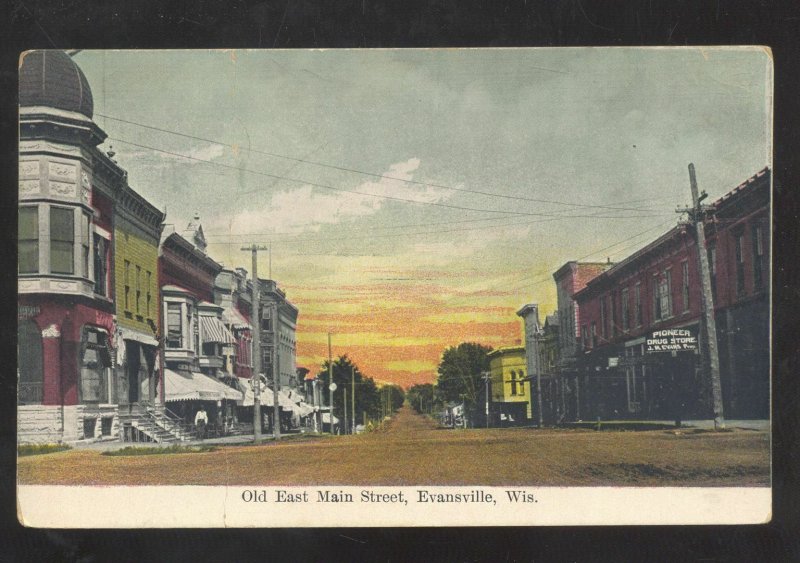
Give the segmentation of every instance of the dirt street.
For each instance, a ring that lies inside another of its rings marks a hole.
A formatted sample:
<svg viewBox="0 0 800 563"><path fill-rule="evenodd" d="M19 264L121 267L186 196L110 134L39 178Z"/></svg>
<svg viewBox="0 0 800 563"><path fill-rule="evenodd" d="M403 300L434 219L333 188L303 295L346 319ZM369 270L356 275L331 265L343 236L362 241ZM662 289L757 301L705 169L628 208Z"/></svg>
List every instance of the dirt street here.
<svg viewBox="0 0 800 563"><path fill-rule="evenodd" d="M254 446L227 446L212 452L162 455L108 457L92 450L77 450L19 458L18 473L20 484L111 485L401 485L572 486L769 486L769 433L744 429L718 433L692 430L632 432L561 429L439 429L435 423L404 406L384 430L355 436L328 437Z"/></svg>

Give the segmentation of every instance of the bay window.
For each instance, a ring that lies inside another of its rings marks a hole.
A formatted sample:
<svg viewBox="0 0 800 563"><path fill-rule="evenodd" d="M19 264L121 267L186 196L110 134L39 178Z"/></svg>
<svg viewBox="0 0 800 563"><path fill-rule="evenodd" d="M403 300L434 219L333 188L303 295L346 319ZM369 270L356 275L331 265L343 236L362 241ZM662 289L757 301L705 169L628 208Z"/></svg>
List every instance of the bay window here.
<svg viewBox="0 0 800 563"><path fill-rule="evenodd" d="M181 311L181 303L167 303L166 328L167 328L166 343L166 348L181 348L183 341L183 335Z"/></svg>
<svg viewBox="0 0 800 563"><path fill-rule="evenodd" d="M74 274L74 247L75 239L74 212L72 208L50 207L50 258L51 272L59 274Z"/></svg>
<svg viewBox="0 0 800 563"><path fill-rule="evenodd" d="M39 217L38 208L34 206L28 206L19 208L18 239L18 273L39 273Z"/></svg>

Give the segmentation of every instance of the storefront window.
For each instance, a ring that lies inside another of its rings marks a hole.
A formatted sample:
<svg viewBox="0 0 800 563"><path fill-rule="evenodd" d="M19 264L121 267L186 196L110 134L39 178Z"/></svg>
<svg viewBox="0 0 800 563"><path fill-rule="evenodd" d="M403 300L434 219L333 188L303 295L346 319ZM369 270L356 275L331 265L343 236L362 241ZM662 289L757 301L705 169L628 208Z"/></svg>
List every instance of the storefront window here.
<svg viewBox="0 0 800 563"><path fill-rule="evenodd" d="M51 248L50 257L52 273L67 274L74 274L74 239L75 235L74 226L74 213L72 209L56 207L50 207L50 226L51 238L50 242Z"/></svg>
<svg viewBox="0 0 800 563"><path fill-rule="evenodd" d="M108 376L107 371L111 366L110 354L107 337L105 333L93 328L84 328L82 339L81 370L81 381L80 385L81 399L83 403L105 402L109 401L108 386Z"/></svg>
<svg viewBox="0 0 800 563"><path fill-rule="evenodd" d="M37 404L42 402L43 394L43 356L41 332L36 324L31 321L21 321L18 326L18 374L19 378L18 389L18 404Z"/></svg>
<svg viewBox="0 0 800 563"><path fill-rule="evenodd" d="M28 207L20 207L19 212L18 237L18 273L37 273L39 270L39 223L38 208L30 206Z"/></svg>

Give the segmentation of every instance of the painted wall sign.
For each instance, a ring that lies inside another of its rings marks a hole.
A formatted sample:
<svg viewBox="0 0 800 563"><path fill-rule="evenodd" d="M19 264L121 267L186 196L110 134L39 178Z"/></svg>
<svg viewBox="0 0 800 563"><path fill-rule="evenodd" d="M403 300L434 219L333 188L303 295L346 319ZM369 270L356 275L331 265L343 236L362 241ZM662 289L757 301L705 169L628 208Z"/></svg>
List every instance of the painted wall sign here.
<svg viewBox="0 0 800 563"><path fill-rule="evenodd" d="M698 345L697 328L669 329L653 331L646 337L645 353L674 352L697 351Z"/></svg>

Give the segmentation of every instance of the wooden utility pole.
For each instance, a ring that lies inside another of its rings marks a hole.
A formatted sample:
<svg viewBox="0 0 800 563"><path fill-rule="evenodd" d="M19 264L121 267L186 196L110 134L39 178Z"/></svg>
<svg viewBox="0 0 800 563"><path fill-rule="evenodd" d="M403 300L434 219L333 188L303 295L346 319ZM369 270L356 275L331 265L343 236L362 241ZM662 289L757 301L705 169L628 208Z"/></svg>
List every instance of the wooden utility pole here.
<svg viewBox="0 0 800 563"><path fill-rule="evenodd" d="M351 420L351 433L355 433L356 420L355 399L355 379L354 372L355 366L351 364Z"/></svg>
<svg viewBox="0 0 800 563"><path fill-rule="evenodd" d="M278 304L276 300L271 307L271 315L272 317L270 325L272 330L272 340L273 344L272 348L273 354L272 368L273 372L274 413L273 435L275 440L279 440L281 431L280 424L280 418L281 408L279 396L281 386L280 377L279 343L278 334L279 321L278 316Z"/></svg>
<svg viewBox="0 0 800 563"><path fill-rule="evenodd" d="M343 390L344 395L343 396L343 417L344 427L343 434L347 434L348 424L348 418L347 403L348 395L346 387Z"/></svg>
<svg viewBox="0 0 800 563"><path fill-rule="evenodd" d="M261 348L260 333L261 327L260 312L260 286L258 278L257 265L257 254L259 250L266 250L267 247L253 244L249 246L240 248L243 251L250 251L252 258L252 316L254 333L252 343L252 352L253 372L251 375L251 381L255 381L254 388L254 408L253 412L254 428L254 441L259 442L261 438L261 406L260 402L261 366Z"/></svg>
<svg viewBox="0 0 800 563"><path fill-rule="evenodd" d="M715 429L720 430L725 428L718 348L713 293L711 283L711 277L706 244L704 224L704 217L706 209L701 203L707 196L705 190L699 195L694 166L692 162L688 166L693 208L680 209L677 211L687 213L696 230L698 254L701 278L702 299L709 357Z"/></svg>
<svg viewBox="0 0 800 563"><path fill-rule="evenodd" d="M333 391L333 377L332 358L331 335L330 331L327 335L328 337L329 367L328 365L329 383L328 387L329 391L329 402L330 410L329 414L330 420L330 426L331 434L333 434L334 422Z"/></svg>

